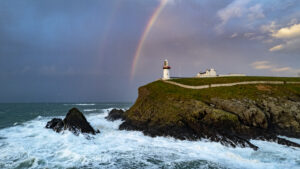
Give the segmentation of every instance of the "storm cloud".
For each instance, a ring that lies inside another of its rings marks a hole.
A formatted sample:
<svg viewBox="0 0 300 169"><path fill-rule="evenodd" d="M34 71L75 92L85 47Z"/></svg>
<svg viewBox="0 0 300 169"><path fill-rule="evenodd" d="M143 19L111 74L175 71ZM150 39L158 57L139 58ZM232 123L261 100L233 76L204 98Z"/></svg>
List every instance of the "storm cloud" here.
<svg viewBox="0 0 300 169"><path fill-rule="evenodd" d="M162 77L162 61L167 57L171 65L171 76L195 76L197 72L213 67L220 73L243 73L251 75L296 76L300 68L299 48L300 2L296 0L281 1L277 0L187 0L170 0L154 24L144 44L136 69L135 77L130 78L130 73L135 52L146 25L160 2L159 0L92 0L88 1L70 0L28 1L2 0L0 6L0 102L65 102L126 101L133 102L137 95L137 87Z"/></svg>

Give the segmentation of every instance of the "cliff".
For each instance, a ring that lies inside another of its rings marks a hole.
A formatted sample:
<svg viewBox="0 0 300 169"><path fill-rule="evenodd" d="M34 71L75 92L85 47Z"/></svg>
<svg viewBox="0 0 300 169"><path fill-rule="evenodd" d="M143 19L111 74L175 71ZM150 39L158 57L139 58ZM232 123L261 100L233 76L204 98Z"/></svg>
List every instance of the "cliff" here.
<svg viewBox="0 0 300 169"><path fill-rule="evenodd" d="M225 145L232 146L250 147L254 149L259 148L248 141L251 139L256 139L267 140L290 146L300 147L300 145L289 141L285 139L277 137L279 135L291 137L300 138L300 84L262 84L240 85L228 87L217 87L198 90L188 89L180 87L160 81L156 81L145 86L139 87L139 95L134 105L124 114L125 122L120 125L120 129L143 131L145 135L156 136L171 136L180 139L198 140L203 139L220 142Z"/></svg>

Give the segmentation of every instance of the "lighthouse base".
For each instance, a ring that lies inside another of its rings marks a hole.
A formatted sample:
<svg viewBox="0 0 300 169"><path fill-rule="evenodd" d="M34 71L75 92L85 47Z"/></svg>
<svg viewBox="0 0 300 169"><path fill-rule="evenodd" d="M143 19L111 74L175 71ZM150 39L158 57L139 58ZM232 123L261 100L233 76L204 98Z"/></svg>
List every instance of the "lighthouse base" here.
<svg viewBox="0 0 300 169"><path fill-rule="evenodd" d="M162 80L169 80L170 78L170 73L169 69L164 69L163 72L163 76Z"/></svg>

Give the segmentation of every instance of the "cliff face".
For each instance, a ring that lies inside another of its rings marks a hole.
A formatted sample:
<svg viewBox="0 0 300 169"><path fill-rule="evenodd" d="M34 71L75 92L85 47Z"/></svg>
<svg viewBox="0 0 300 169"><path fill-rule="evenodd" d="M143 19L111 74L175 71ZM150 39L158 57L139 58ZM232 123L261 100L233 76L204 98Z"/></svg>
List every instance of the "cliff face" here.
<svg viewBox="0 0 300 169"><path fill-rule="evenodd" d="M136 130L142 131L146 134L152 136L171 136L180 139L186 139L195 140L204 138L213 141L217 141L223 144L235 147L237 145L244 147L259 148L249 142L249 139L258 139L275 141L281 144L300 147L300 145L278 137L278 135L300 138L300 94L299 85L280 86L278 85L254 85L216 88L214 89L193 90L177 87L157 81L148 85L144 86L139 89L139 96L136 102L129 110L125 112L125 121L119 129Z"/></svg>

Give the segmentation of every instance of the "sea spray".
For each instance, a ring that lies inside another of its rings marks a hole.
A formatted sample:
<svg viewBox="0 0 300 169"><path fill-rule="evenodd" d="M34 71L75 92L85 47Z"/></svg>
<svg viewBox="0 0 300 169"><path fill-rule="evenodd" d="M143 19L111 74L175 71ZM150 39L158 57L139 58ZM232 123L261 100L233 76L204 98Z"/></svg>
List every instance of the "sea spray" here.
<svg viewBox="0 0 300 169"><path fill-rule="evenodd" d="M153 137L144 136L143 133L135 131L123 131L117 130L122 121L109 122L105 118L111 109L102 109L101 111L86 115L87 119L93 127L101 130L101 134L96 135L88 139L83 135L76 136L68 131L61 133L56 133L50 130L44 128L46 122L54 117L39 117L16 126L5 128L0 130L0 164L1 168L13 168L17 167L26 168L126 168L261 168L265 169L270 168L300 168L300 149L288 147L269 142L254 140L250 141L261 147L257 152L249 148L233 148L224 146L219 143L204 140L200 141L182 141L167 137ZM58 117L63 119L63 116Z"/></svg>

